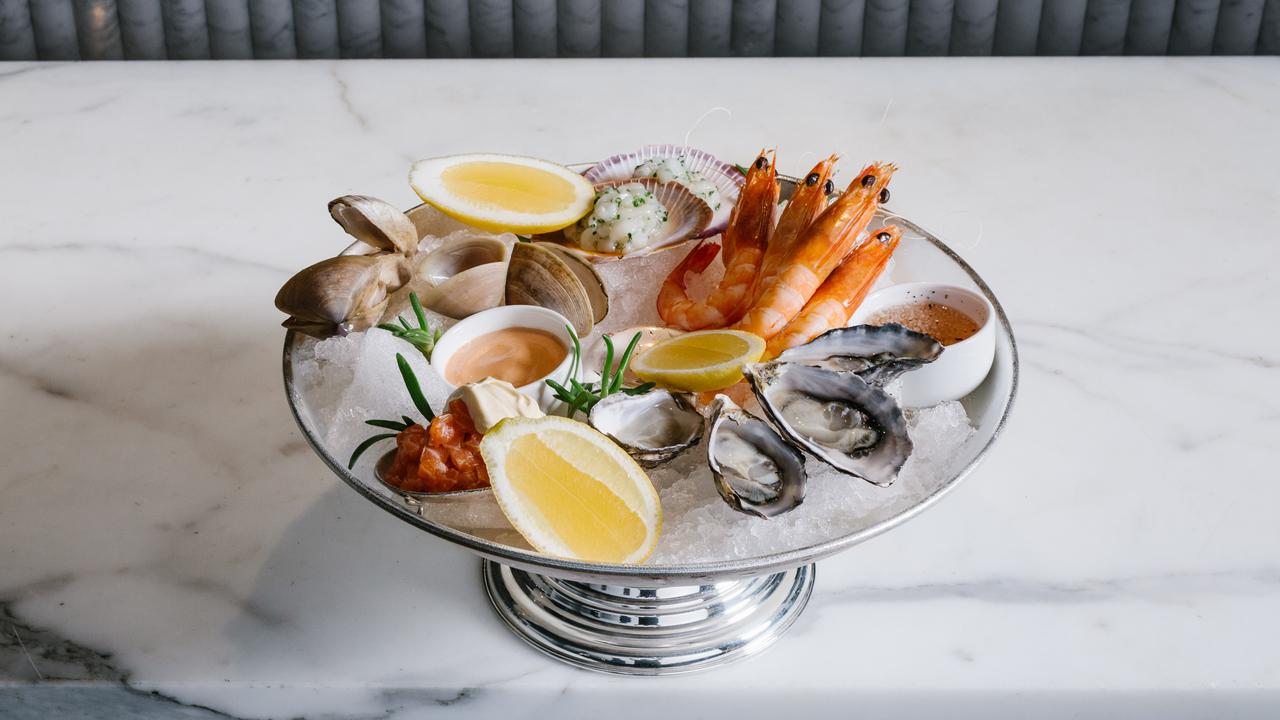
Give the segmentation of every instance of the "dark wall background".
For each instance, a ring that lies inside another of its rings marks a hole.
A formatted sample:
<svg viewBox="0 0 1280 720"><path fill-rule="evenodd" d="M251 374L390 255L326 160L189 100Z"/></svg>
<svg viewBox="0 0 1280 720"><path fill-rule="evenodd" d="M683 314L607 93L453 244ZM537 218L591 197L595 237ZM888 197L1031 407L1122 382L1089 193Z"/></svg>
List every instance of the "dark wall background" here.
<svg viewBox="0 0 1280 720"><path fill-rule="evenodd" d="M1040 55L1280 54L1280 0L0 0L0 60L498 57Z"/></svg>

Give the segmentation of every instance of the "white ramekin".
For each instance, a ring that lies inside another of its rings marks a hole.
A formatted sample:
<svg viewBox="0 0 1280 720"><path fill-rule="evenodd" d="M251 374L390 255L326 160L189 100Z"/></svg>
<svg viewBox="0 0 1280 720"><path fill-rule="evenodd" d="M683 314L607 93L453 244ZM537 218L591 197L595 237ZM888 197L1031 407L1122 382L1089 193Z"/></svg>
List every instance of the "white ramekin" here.
<svg viewBox="0 0 1280 720"><path fill-rule="evenodd" d="M948 306L961 312L979 324L979 330L967 339L946 347L935 361L901 376L900 404L907 407L926 407L943 401L960 399L978 387L990 371L995 353L995 313L990 303L980 294L957 286L926 282L915 282L890 286L869 295L852 316L850 325L864 324L866 318L888 307L915 302L932 302Z"/></svg>

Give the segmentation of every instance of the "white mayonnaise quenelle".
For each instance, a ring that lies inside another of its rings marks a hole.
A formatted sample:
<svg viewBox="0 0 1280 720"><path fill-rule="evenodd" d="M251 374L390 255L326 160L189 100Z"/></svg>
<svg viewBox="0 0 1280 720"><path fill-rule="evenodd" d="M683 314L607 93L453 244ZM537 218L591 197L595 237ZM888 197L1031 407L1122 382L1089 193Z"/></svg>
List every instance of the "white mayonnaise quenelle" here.
<svg viewBox="0 0 1280 720"><path fill-rule="evenodd" d="M483 434L503 419L511 417L538 418L546 416L534 399L520 392L510 383L492 378L485 379L459 387L449 396L448 400L461 399L465 404L478 431Z"/></svg>

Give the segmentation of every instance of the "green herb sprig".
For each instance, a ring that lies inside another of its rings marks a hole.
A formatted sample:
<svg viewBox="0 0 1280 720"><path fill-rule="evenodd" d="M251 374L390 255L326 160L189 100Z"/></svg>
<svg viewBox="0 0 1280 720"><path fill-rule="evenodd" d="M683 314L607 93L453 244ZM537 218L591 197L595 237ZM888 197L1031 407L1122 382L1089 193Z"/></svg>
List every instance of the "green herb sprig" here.
<svg viewBox="0 0 1280 720"><path fill-rule="evenodd" d="M396 431L392 433L377 434L367 439L356 447L348 463L348 469L352 469L360 456L367 450L381 441L393 438L416 422L410 417L405 415L399 420L370 419L365 421L366 425ZM428 423L436 416L422 392L420 384L407 359L397 352L396 357L398 367L412 402ZM415 297L411 295L411 303L416 306L420 315L420 310Z"/></svg>
<svg viewBox="0 0 1280 720"><path fill-rule="evenodd" d="M567 417L571 418L577 413L587 414L601 399L618 392L630 395L638 395L650 391L654 386L652 382L630 387L623 387L623 379L627 368L641 337L640 333L635 334L614 366L615 347L609 335L602 336L607 352L599 383L580 383L576 378L581 362L581 346L579 338L572 327L566 326L572 341L572 359L569 372L568 387L550 379L544 381L552 388L554 397L568 406Z"/></svg>
<svg viewBox="0 0 1280 720"><path fill-rule="evenodd" d="M433 330L428 326L424 310L416 293L410 292L409 296L410 304L417 320L418 327L414 327L401 316L397 317L399 324L387 323L379 324L378 327L391 333L396 337L404 340L413 345L430 361L432 352L442 333L439 329Z"/></svg>

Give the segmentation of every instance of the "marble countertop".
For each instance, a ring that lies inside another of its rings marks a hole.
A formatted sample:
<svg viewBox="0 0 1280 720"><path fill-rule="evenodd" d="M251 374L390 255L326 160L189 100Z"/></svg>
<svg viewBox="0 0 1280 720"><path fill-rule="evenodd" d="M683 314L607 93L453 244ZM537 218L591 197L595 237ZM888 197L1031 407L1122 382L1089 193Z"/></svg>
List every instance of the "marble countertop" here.
<svg viewBox="0 0 1280 720"><path fill-rule="evenodd" d="M0 716L254 718L682 716L891 715L898 717L1275 717L1280 711L1280 342L1273 334L1280 311L1280 59L1178 59L346 62L0 64L0 424ZM642 143L688 141L730 158L777 145L783 170L805 170L819 152L895 160L894 209L930 228L966 256L1003 300L1021 344L1023 383L1009 430L983 467L942 503L902 527L821 564L812 604L774 649L749 662L698 676L654 680L595 676L545 659L499 625L482 593L475 557L393 520L331 476L300 438L281 391L276 289L294 271L344 244L323 204L342 193L366 193L409 206L408 164L418 157L484 149L579 161Z"/></svg>

